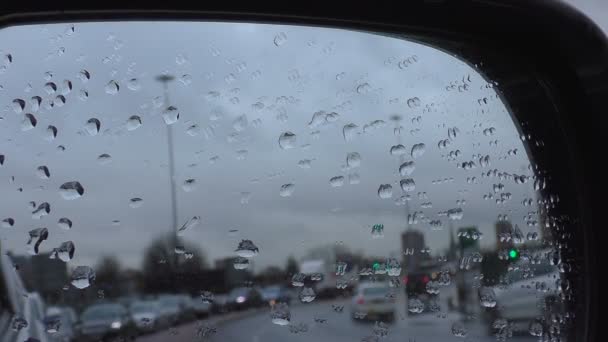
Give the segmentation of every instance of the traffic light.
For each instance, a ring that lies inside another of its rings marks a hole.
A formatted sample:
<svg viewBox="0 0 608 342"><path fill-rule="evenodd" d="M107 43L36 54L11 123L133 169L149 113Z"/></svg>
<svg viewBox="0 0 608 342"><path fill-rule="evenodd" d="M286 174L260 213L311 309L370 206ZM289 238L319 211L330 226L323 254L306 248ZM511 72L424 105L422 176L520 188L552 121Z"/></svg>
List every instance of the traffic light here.
<svg viewBox="0 0 608 342"><path fill-rule="evenodd" d="M519 251L513 248L511 248L508 253L509 257L510 260L514 260L518 259L519 255Z"/></svg>

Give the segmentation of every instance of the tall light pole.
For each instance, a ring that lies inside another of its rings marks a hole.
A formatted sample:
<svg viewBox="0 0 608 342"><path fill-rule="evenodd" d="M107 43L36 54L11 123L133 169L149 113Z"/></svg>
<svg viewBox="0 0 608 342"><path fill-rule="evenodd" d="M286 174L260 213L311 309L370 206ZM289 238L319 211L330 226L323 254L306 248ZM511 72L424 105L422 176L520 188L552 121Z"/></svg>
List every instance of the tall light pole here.
<svg viewBox="0 0 608 342"><path fill-rule="evenodd" d="M390 120L394 122L395 124L395 133L397 129L401 129L400 123L402 119L401 115L395 114L390 116ZM409 220L410 213L409 208L409 200L405 200L406 222L406 228L408 231L410 227ZM399 166L403 164L405 162L405 158L403 154L399 156ZM397 144L401 144L401 132L398 133L400 134L396 134L397 138ZM404 196L408 196L407 192Z"/></svg>
<svg viewBox="0 0 608 342"><path fill-rule="evenodd" d="M172 125L166 125L167 131L167 144L168 148L169 170L170 179L171 197L172 222L174 234L177 238L178 221L177 223L177 205L175 180L174 157L173 138ZM165 111L169 106L170 102L169 97L168 86L169 82L173 81L175 77L167 74L157 75L156 80L163 84L164 92L164 105Z"/></svg>

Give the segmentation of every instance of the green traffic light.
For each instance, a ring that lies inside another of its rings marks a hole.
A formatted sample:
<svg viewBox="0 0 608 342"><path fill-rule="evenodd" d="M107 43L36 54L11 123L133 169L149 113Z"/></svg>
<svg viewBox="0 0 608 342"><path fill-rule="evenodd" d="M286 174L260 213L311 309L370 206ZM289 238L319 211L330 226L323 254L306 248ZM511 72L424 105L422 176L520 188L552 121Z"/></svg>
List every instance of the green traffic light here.
<svg viewBox="0 0 608 342"><path fill-rule="evenodd" d="M380 267L380 264L377 262L376 261L373 265L373 269L376 270Z"/></svg>
<svg viewBox="0 0 608 342"><path fill-rule="evenodd" d="M509 257L512 259L514 259L518 257L518 251L514 249L511 249L509 252Z"/></svg>

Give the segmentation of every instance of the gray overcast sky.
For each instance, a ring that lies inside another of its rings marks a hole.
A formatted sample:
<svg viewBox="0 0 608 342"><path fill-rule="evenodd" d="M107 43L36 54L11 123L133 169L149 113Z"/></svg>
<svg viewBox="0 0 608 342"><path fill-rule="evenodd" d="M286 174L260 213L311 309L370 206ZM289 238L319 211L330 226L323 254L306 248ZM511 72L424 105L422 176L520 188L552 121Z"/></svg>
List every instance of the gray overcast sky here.
<svg viewBox="0 0 608 342"><path fill-rule="evenodd" d="M15 218L15 227L0 229L3 248L24 254L29 229L48 226L50 235L40 249L48 251L69 239L76 244L76 256L70 265L93 265L103 255L116 255L126 266L139 267L143 249L162 232L172 231L167 160L166 126L160 114L167 105L157 106L155 99L164 93L153 77L165 71L178 77L170 86L170 102L179 109L180 119L173 125L179 225L198 214L203 222L182 238L200 245L211 259L232 256L240 238L250 238L261 250L255 260L256 268L274 264L283 265L288 254L303 256L310 247L338 242L371 255L386 256L400 254L400 235L406 227L405 208L394 203L403 194L399 187L399 157L389 155L390 147L400 141L409 153L414 144L425 143L427 152L415 160L415 190L411 193L410 212L422 211L429 220L442 220L444 231L432 231L427 219L412 226L424 232L427 243L434 252L447 246L449 221L438 212L462 206L464 217L453 226L477 225L485 235L481 245L493 245L494 224L499 214L506 214L527 233L523 216L535 207L522 207L522 199L534 197L532 182L517 186L513 181L479 177L482 172L490 169L531 176L524 148L509 114L495 93L472 67L438 50L411 42L370 34L331 29L250 24L198 23L76 23L72 34L68 24L16 27L0 30L1 56L10 53L13 61L0 75L0 103L6 106L0 114L0 153L6 156L0 169L0 219ZM34 111L30 99L34 95L52 101L64 87L64 80L70 80L73 87L64 106ZM58 193L61 183L77 180L86 188L83 198L66 201ZM315 129L307 127L315 111L338 112L339 120ZM513 197L502 206L482 198L501 182ZM28 201L51 203L51 215L33 220ZM280 134L293 131L297 141L295 148L284 150L277 144ZM348 171L344 166L347 152L359 152L362 166ZM101 132L89 137L83 129L89 118L100 119ZM460 132L446 149L438 149L438 141L448 138L449 127L457 127ZM350 141L344 141L342 128L351 122L358 126L358 134ZM24 113L33 113L38 122L34 129L21 131ZM128 132L124 124L131 115L140 115L143 126ZM377 194L380 183L393 185L392 199L380 199ZM383 239L371 239L370 226L382 222L386 231ZM44 90L48 70L59 89L50 96ZM281 185L288 183L296 185L292 197L279 197ZM64 216L75 223L70 231L63 231L55 223ZM196 179L197 189L186 193L180 185L188 178ZM385 126L363 133L363 126L375 120L384 120ZM17 98L28 101L23 113L16 113L11 102ZM51 142L45 140L47 125L57 126L58 136ZM50 180L36 177L37 166L48 165ZM402 134L394 135L393 114L401 115ZM470 171L456 167L456 162L475 161L478 167ZM119 84L118 94L110 95L104 89L112 79ZM330 187L329 178L346 176L343 187ZM96 159L102 152L112 155L111 163L101 166ZM491 167L480 168L478 158L490 154ZM141 208L129 208L129 198L143 198ZM84 84L76 75L85 68L92 78ZM245 114L247 127L235 129L234 121ZM448 161L445 156L456 149L462 151L456 161ZM298 168L298 160L312 159L311 169ZM350 185L347 176L356 172L361 184ZM193 137L185 132L195 123L201 131ZM409 108L407 99L418 97L420 107ZM453 182L434 184L434 180L453 177ZM239 149L248 151L245 160L237 158ZM483 129L495 128L494 136L483 135ZM85 101L79 97L83 88L90 94ZM477 184L467 184L467 177L477 177ZM418 199L417 192L427 192L428 199ZM250 193L249 203L242 203L243 193ZM421 208L422 202L432 202L432 208ZM514 157L507 152L515 148L519 152ZM57 145L65 145L65 152L58 152ZM220 158L213 165L209 160L216 155ZM228 233L232 228L240 231L234 236ZM138 87L128 84L135 77ZM466 205L456 204L464 198Z"/></svg>

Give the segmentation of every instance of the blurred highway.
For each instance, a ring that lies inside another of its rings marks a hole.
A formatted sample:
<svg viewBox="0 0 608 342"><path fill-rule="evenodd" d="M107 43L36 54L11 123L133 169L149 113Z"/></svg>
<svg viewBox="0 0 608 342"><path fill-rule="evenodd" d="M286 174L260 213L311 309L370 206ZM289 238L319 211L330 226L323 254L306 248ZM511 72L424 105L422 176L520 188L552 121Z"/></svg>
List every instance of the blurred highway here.
<svg viewBox="0 0 608 342"><path fill-rule="evenodd" d="M191 323L137 339L141 342L158 342L170 340L191 341L201 340L214 341L256 342L293 341L360 341L369 336L374 336L375 322L356 321L351 318L350 300L342 299L329 301L314 301L309 304L298 303L291 306L291 324L287 326L272 325L269 308L259 309L225 315ZM417 315L406 315L404 295L397 298L397 313L395 322L387 324L388 332L383 341L423 341L427 342L442 341L496 341L495 337L488 334L487 326L482 324L477 316L463 323L468 331L466 340L452 335L452 323L464 320L463 316L456 312L447 313L441 317L431 313L425 313ZM509 341L536 341L532 336L513 336ZM344 305L344 312L338 313L333 310L332 305ZM208 332L204 338L196 333ZM216 330L212 334L209 328Z"/></svg>

